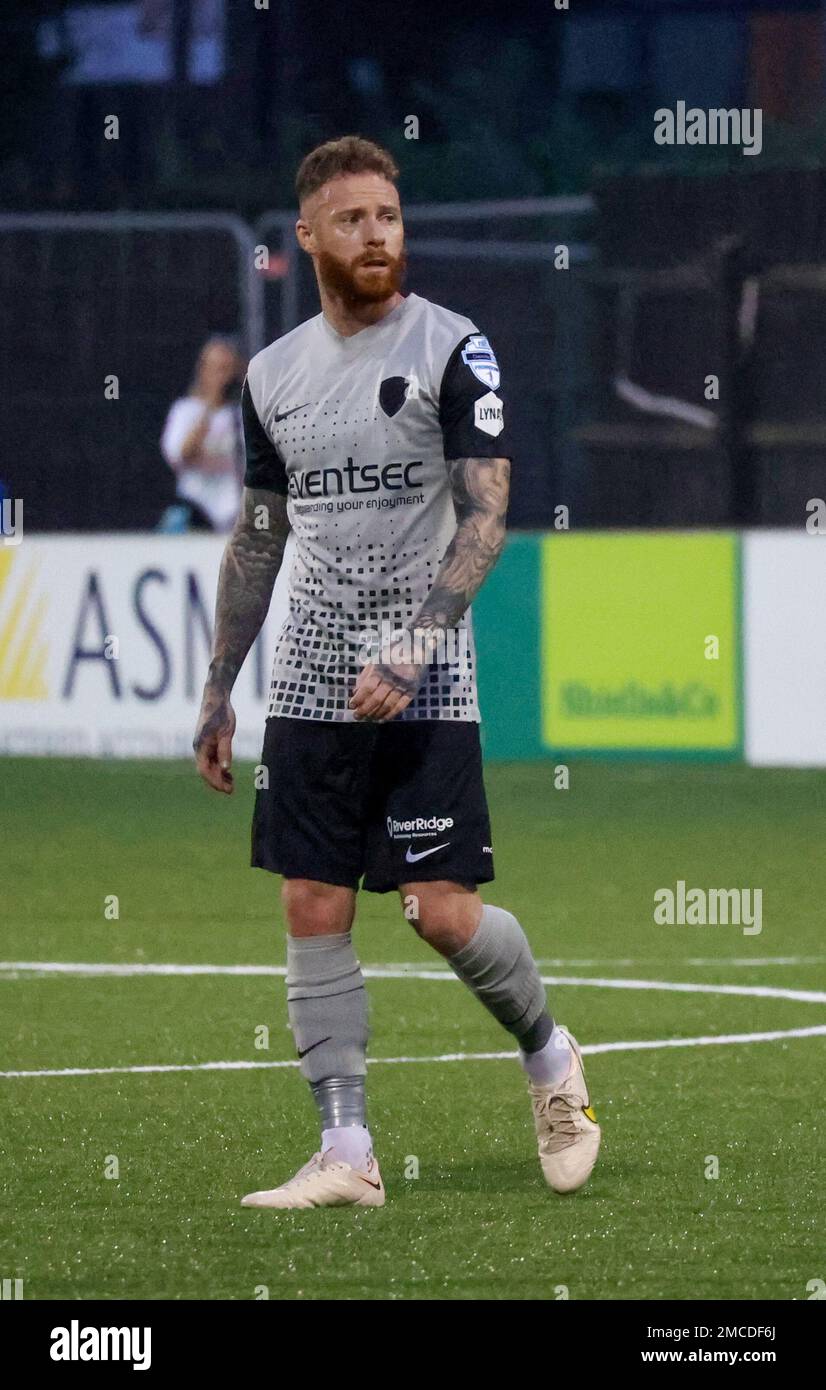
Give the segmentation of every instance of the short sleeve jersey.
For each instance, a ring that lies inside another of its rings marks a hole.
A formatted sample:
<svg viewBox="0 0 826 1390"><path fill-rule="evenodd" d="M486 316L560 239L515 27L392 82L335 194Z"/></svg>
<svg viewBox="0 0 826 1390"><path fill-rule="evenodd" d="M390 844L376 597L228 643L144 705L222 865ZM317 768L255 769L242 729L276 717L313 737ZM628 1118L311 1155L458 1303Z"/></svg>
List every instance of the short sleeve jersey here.
<svg viewBox="0 0 826 1390"><path fill-rule="evenodd" d="M290 572L288 613L277 636L268 715L346 722L355 718L347 706L360 670L392 632L411 623L428 593L457 526L446 461L466 457L509 457L499 367L490 343L469 320L411 293L378 323L344 338L321 313L259 352L250 363L242 401L246 450L246 487L284 493L295 544ZM479 721L471 611L467 610L447 646L438 651L415 698L399 718Z"/></svg>

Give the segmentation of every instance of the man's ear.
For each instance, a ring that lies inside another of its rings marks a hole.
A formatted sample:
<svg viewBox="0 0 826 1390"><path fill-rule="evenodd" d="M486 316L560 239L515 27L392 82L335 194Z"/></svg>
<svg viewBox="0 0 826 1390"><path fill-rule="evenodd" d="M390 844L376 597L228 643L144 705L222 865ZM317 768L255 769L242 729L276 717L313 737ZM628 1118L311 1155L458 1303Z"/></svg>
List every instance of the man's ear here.
<svg viewBox="0 0 826 1390"><path fill-rule="evenodd" d="M302 250L309 253L315 250L313 233L309 223L304 218L299 218L295 225L296 238Z"/></svg>

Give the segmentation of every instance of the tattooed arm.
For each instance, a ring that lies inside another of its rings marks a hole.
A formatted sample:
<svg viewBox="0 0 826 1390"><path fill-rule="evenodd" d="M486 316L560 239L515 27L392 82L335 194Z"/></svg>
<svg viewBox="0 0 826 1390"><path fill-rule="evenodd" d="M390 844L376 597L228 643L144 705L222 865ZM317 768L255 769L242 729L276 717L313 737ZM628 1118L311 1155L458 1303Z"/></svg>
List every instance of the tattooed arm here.
<svg viewBox="0 0 826 1390"><path fill-rule="evenodd" d="M456 625L478 592L484 580L495 565L504 546L509 489L510 461L504 458L466 458L448 462L448 469L457 517L457 530L440 566L432 588L412 624L412 628L440 629Z"/></svg>
<svg viewBox="0 0 826 1390"><path fill-rule="evenodd" d="M198 770L210 787L232 793L231 744L235 729L235 716L229 697L239 671L266 618L289 531L285 496L271 491L245 488L239 517L227 542L220 569L216 605L214 651L205 685L201 709L193 742Z"/></svg>
<svg viewBox="0 0 826 1390"><path fill-rule="evenodd" d="M449 461L447 465L457 518L457 530L445 554L428 595L407 630L415 644L423 645L425 658L445 630L456 626L495 564L504 546L511 462L506 458L470 458ZM387 659L365 667L360 674L350 705L358 718L386 720L396 716L411 702L423 679L430 659L413 664L393 660L392 647Z"/></svg>

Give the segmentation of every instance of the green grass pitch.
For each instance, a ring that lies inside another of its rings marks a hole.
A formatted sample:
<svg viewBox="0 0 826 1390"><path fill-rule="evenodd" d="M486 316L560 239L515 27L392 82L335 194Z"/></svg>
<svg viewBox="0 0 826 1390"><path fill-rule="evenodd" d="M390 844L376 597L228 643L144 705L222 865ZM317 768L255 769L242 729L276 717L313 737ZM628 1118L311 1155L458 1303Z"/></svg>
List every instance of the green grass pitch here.
<svg viewBox="0 0 826 1390"><path fill-rule="evenodd" d="M240 1208L243 1193L288 1178L318 1146L314 1106L297 1070L267 1068L19 1077L8 1072L292 1059L283 978L265 974L62 975L0 970L2 1205L0 1275L24 1280L24 1298L143 1299L274 1299L807 1299L809 1281L826 1278L823 1238L823 1036L594 1053L585 1062L604 1145L590 1184L572 1197L554 1195L541 1180L523 1075L515 1060L380 1061L512 1050L512 1041L455 979L371 978L369 1118L389 1195L384 1209L277 1213ZM731 766L573 762L569 790L555 790L552 764L491 766L487 774L498 876L487 897L519 915L546 974L576 980L547 986L552 1011L585 1045L791 1030L826 1024L824 774ZM48 962L284 965L285 947L277 878L247 868L253 769L241 765L232 799L207 792L188 764L13 760L3 761L2 957L5 962ZM653 919L653 892L682 878L691 886L763 888L763 931L749 937L737 926L657 926ZM399 963L445 969L405 922L395 895L361 895L355 942L364 966ZM621 979L809 991L813 998L609 987ZM254 1046L261 1025L269 1029L269 1050ZM119 900L118 920L105 916L111 895Z"/></svg>

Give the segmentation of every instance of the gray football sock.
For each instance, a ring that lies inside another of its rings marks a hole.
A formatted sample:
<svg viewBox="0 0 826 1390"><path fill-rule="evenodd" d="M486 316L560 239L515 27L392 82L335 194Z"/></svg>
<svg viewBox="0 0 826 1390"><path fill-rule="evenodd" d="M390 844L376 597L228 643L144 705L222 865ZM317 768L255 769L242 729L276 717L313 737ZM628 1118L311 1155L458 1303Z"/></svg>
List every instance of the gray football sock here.
<svg viewBox="0 0 826 1390"><path fill-rule="evenodd" d="M347 932L306 938L287 937L287 1001L289 1018L300 1060L301 1073L310 1085L333 1078L357 1081L366 1075L366 1049L369 1036L367 995L360 966L352 947L351 934Z"/></svg>
<svg viewBox="0 0 826 1390"><path fill-rule="evenodd" d="M363 1076L347 1076L345 1077L331 1077L321 1081L312 1083L311 1087L318 1109L322 1130L328 1130L341 1127L366 1126L366 1114L365 1081Z"/></svg>
<svg viewBox="0 0 826 1390"><path fill-rule="evenodd" d="M525 934L515 916L504 909L485 904L475 935L460 951L449 958L449 963L456 974L505 1028L521 1041L527 1040L529 1051L544 1031L549 1037L554 1021L547 1015L545 992Z"/></svg>
<svg viewBox="0 0 826 1390"><path fill-rule="evenodd" d="M519 1035L520 1048L526 1053L534 1053L542 1050L552 1034L554 1027L554 1021L546 1009L545 1009L525 1035Z"/></svg>

